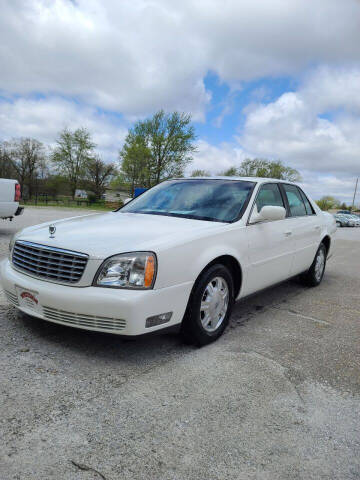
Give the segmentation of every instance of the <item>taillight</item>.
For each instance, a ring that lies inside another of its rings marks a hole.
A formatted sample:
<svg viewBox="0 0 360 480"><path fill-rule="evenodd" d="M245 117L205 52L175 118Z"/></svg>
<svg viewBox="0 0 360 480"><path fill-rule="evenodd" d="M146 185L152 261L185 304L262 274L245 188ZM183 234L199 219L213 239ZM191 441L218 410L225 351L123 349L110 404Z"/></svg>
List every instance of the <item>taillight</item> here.
<svg viewBox="0 0 360 480"><path fill-rule="evenodd" d="M19 202L21 198L21 191L20 184L16 183L18 184L15 184L15 196L14 200L15 202Z"/></svg>

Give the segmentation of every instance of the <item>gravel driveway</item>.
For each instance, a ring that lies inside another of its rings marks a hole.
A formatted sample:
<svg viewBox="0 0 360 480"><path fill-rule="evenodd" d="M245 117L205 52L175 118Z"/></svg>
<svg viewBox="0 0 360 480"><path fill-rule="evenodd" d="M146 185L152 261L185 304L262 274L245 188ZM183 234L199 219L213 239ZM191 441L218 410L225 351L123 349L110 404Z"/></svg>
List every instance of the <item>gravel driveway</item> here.
<svg viewBox="0 0 360 480"><path fill-rule="evenodd" d="M0 480L91 480L207 480L360 479L360 229L340 229L336 256L329 262L323 282L317 289L306 289L293 280L237 303L227 333L213 345L199 349L182 345L175 335L165 335L133 341L122 340L115 336L81 331L20 316L0 295ZM79 214L83 211L45 208L26 208L24 215L11 222L0 222L0 257L6 256L10 235L23 226Z"/></svg>

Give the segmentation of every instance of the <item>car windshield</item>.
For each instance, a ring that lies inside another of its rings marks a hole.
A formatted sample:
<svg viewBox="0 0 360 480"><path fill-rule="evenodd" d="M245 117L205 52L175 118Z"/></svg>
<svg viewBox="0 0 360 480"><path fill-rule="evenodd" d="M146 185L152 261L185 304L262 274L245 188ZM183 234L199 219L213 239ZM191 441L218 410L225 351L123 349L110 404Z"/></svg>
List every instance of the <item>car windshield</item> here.
<svg viewBox="0 0 360 480"><path fill-rule="evenodd" d="M195 179L193 180L178 180L166 181L149 190L120 209L120 213L135 213L181 217L200 220L223 222L230 222L239 219L250 196L255 183L241 180Z"/></svg>

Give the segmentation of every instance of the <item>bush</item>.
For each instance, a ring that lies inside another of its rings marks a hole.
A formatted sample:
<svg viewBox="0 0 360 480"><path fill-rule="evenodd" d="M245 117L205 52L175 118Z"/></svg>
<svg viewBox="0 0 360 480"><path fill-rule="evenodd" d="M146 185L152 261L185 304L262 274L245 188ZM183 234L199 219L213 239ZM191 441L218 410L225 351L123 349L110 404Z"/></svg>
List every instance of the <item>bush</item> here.
<svg viewBox="0 0 360 480"><path fill-rule="evenodd" d="M93 193L89 193L88 196L88 200L90 204L96 203L97 202L97 198L95 194Z"/></svg>

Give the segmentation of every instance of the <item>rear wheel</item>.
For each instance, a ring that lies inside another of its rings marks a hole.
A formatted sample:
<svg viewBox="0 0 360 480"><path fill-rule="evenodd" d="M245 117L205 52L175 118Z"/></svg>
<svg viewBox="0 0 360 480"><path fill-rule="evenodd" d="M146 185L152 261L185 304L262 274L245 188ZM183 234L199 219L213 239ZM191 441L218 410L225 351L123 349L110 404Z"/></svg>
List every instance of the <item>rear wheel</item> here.
<svg viewBox="0 0 360 480"><path fill-rule="evenodd" d="M187 343L192 343L200 346L205 345L214 341L222 335L228 323L233 303L234 292L233 281L232 277L228 269L222 265L218 264L212 266L202 273L198 279L191 294L182 325L182 336Z"/></svg>
<svg viewBox="0 0 360 480"><path fill-rule="evenodd" d="M337 227L339 228L343 226L342 223L337 221L336 224Z"/></svg>
<svg viewBox="0 0 360 480"><path fill-rule="evenodd" d="M309 286L318 286L321 282L325 271L326 263L327 250L324 244L322 242L318 249L313 262L309 270L301 276L302 282Z"/></svg>

